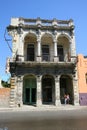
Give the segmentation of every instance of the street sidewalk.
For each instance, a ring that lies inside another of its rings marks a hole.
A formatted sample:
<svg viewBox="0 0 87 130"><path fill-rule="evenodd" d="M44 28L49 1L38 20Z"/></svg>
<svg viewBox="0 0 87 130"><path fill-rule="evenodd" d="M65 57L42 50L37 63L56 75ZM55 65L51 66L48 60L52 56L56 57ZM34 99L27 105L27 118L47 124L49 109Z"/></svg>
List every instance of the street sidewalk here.
<svg viewBox="0 0 87 130"><path fill-rule="evenodd" d="M12 112L19 111L53 111L64 110L68 111L66 110L78 110L87 109L87 106L79 106L67 105L63 105L56 107L57 106L48 105L44 105L40 107L31 106L25 105L21 106L23 107L9 108L0 108L0 112L7 112L14 111Z"/></svg>

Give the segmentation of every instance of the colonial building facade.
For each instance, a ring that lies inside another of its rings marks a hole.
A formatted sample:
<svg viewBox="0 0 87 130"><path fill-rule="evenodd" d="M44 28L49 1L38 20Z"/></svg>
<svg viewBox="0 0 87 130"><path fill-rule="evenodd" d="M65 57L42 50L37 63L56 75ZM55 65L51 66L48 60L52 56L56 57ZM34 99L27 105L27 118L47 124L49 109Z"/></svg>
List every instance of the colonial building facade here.
<svg viewBox="0 0 87 130"><path fill-rule="evenodd" d="M55 19L51 20L37 18L37 19L14 18L13 19L12 17L11 22L11 23L7 28L8 33L12 36L12 57L10 60L11 85L10 104L11 107L27 105L36 105L37 107L42 106L45 104L48 105L53 105L58 106L64 103L64 95L69 93L70 97L70 104L75 105L79 105L79 98L78 85L77 68L76 63L77 63L75 42L74 27L73 20L59 20Z"/></svg>

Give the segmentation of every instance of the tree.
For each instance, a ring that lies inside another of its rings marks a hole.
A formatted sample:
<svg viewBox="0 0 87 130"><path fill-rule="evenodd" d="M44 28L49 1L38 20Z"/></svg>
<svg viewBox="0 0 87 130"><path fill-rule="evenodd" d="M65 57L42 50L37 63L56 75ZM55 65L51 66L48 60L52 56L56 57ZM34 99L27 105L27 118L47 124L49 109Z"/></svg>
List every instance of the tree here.
<svg viewBox="0 0 87 130"><path fill-rule="evenodd" d="M10 88L11 85L9 85L11 84L6 81L1 80L3 81L1 81L2 86L6 88Z"/></svg>

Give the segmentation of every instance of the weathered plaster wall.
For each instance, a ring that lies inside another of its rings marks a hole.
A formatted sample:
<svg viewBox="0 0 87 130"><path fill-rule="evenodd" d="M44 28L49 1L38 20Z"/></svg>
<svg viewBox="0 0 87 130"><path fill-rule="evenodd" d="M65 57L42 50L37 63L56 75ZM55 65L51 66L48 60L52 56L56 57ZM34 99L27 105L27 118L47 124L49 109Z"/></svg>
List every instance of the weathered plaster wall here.
<svg viewBox="0 0 87 130"><path fill-rule="evenodd" d="M0 107L9 107L9 103L10 95L10 88L0 88Z"/></svg>
<svg viewBox="0 0 87 130"><path fill-rule="evenodd" d="M81 54L79 54L78 57L78 66L77 64L78 70L78 81L79 91L79 95L80 105L87 105L87 86L85 74L87 73L87 58L83 58L85 57Z"/></svg>

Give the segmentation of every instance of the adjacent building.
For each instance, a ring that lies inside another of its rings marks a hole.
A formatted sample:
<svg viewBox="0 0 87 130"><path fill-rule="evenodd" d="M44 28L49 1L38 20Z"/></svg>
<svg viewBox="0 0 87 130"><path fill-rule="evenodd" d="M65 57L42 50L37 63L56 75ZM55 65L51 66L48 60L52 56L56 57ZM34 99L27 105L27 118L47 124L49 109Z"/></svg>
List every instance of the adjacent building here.
<svg viewBox="0 0 87 130"><path fill-rule="evenodd" d="M87 56L82 56L84 55L80 54L78 56L78 67L77 65L78 71L78 79L79 93L79 97L80 105L87 105Z"/></svg>
<svg viewBox="0 0 87 130"><path fill-rule="evenodd" d="M47 105L51 106L52 105L59 106L64 103L64 95L69 93L70 97L70 104L75 105L79 105L79 94L78 87L77 66L77 62L75 41L74 26L73 20L62 20L52 19L52 20L36 18L38 19L15 18L12 18L11 20L11 24L7 27L8 34L12 37L12 57L9 62L10 62L9 71L10 69L11 77L11 84L10 103L10 107L13 107L27 105L34 105L38 107L40 106Z"/></svg>

